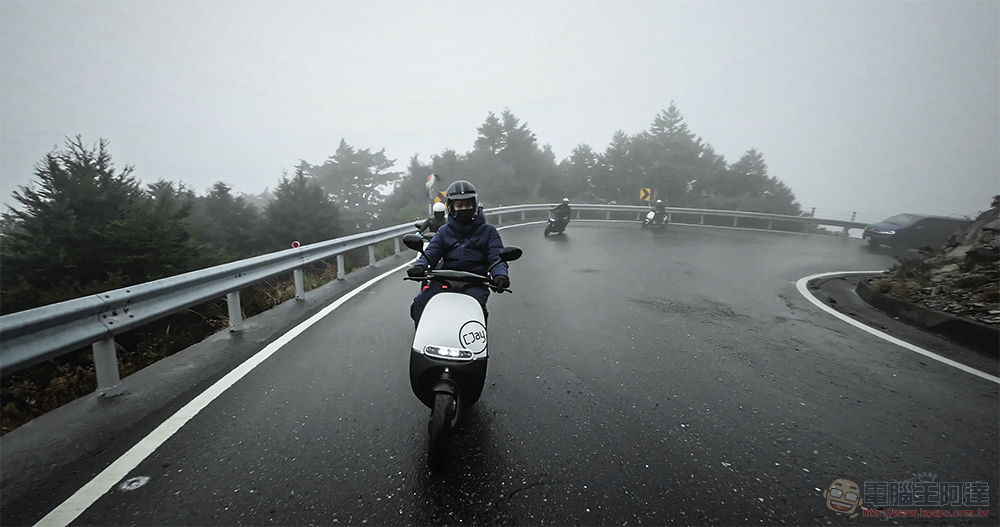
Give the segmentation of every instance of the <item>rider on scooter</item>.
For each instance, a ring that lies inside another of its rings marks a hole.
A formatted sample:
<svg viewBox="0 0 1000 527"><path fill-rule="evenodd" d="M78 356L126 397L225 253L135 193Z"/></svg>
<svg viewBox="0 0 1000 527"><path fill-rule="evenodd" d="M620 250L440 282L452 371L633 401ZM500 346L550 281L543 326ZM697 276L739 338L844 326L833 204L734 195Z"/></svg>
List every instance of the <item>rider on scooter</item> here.
<svg viewBox="0 0 1000 527"><path fill-rule="evenodd" d="M569 198L564 198L561 203L552 209L551 210L555 215L559 219L568 221L571 213L569 202Z"/></svg>
<svg viewBox="0 0 1000 527"><path fill-rule="evenodd" d="M415 226L421 234L426 231L428 231L435 234L446 222L445 213L446 209L445 204L441 202L435 202L432 209L433 215L427 219L417 222Z"/></svg>
<svg viewBox="0 0 1000 527"><path fill-rule="evenodd" d="M486 274L491 263L497 261L504 245L496 228L488 223L478 203L476 188L469 181L460 180L451 184L446 191L447 223L440 228L414 266L407 270L408 276L415 278L426 276L428 269L434 267L443 259L442 269L465 271L482 275ZM442 291L442 284L432 281L415 297L411 306L411 318L417 323L430 297ZM501 290L510 286L507 263L499 263L490 272L492 285ZM484 316L488 316L486 305L490 290L482 286L473 286L465 289L465 293L477 299L483 308Z"/></svg>
<svg viewBox="0 0 1000 527"><path fill-rule="evenodd" d="M659 224L665 223L666 216L665 209L665 205L661 199L657 199L656 204L654 209L656 213L654 220L654 222L661 223Z"/></svg>

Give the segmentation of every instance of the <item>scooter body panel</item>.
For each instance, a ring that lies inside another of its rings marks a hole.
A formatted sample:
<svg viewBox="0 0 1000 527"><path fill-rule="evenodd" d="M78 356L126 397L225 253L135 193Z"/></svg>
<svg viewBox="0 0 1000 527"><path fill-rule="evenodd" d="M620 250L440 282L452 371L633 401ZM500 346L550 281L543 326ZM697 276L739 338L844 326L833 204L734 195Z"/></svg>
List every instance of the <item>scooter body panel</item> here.
<svg viewBox="0 0 1000 527"><path fill-rule="evenodd" d="M553 233L560 233L564 232L569 222L569 218L557 218L554 214L550 213L549 218L547 222L547 228L548 232Z"/></svg>
<svg viewBox="0 0 1000 527"><path fill-rule="evenodd" d="M433 407L435 387L442 378L447 377L454 382L460 392L459 397L461 407L467 407L476 402L481 394L485 379L488 355L487 334L484 314L478 301L469 295L448 291L438 293L431 298L424 309L413 340L410 357L410 378L412 391L426 406Z"/></svg>
<svg viewBox="0 0 1000 527"><path fill-rule="evenodd" d="M666 214L661 218L657 218L657 214L655 210L650 210L646 215L642 225L643 228L649 227L660 228L664 228L666 225Z"/></svg>

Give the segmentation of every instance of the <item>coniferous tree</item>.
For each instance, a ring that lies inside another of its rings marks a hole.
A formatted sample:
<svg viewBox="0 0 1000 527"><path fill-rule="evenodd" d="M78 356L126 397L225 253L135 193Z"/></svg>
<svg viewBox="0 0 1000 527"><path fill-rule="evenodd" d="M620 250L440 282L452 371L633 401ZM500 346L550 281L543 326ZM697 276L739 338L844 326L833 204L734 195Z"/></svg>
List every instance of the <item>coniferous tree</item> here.
<svg viewBox="0 0 1000 527"><path fill-rule="evenodd" d="M289 248L294 240L303 245L336 238L341 235L340 211L337 205L313 177L306 174L302 166L298 166L293 176L283 175L274 191L275 198L268 206L265 212L266 236L270 245L269 250L277 250Z"/></svg>
<svg viewBox="0 0 1000 527"><path fill-rule="evenodd" d="M171 183L157 182L144 191L133 175L133 166L116 171L105 139L89 149L78 135L75 140L67 140L65 149L50 152L35 166L35 185L22 186L12 196L21 207L10 207L3 215L5 230L0 251L0 288L2 311L7 313L164 277L212 265L221 261L219 253L191 238L186 222L193 194L186 188L175 189Z"/></svg>
<svg viewBox="0 0 1000 527"><path fill-rule="evenodd" d="M566 175L564 197L577 197L587 195L589 199L593 199L591 189L594 184L599 164L598 156L588 144L580 144L572 150L569 157L563 165L563 170Z"/></svg>
<svg viewBox="0 0 1000 527"><path fill-rule="evenodd" d="M336 203L345 209L347 221L351 224L352 230L366 230L372 226L376 220L384 197L379 190L384 186L396 182L401 174L390 170L395 165L395 160L387 158L384 148L373 154L370 149L356 149L342 139L335 153L319 166L311 166L303 160L297 168L314 177Z"/></svg>
<svg viewBox="0 0 1000 527"><path fill-rule="evenodd" d="M200 212L205 222L203 226L203 236L214 244L226 250L233 259L247 258L263 250L259 245L260 220L262 213L258 208L247 201L244 196L234 196L231 191L233 187L221 181L217 181L209 190L206 195L198 200Z"/></svg>
<svg viewBox="0 0 1000 527"><path fill-rule="evenodd" d="M599 158L599 168L597 181L595 185L595 195L604 200L624 204L631 204L638 196L638 180L633 171L632 166L630 138L623 130L617 130L613 135L610 143L603 154ZM632 196L633 186L636 197Z"/></svg>

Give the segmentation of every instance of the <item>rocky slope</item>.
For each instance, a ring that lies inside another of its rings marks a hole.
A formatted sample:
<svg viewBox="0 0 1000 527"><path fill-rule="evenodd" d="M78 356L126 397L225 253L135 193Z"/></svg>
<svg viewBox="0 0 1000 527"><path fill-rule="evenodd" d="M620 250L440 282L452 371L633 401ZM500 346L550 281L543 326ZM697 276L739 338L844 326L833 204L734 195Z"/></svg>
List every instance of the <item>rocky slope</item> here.
<svg viewBox="0 0 1000 527"><path fill-rule="evenodd" d="M956 233L945 245L942 252L922 261L907 261L897 265L882 275L867 280L876 291L930 308L971 319L996 327L1000 327L1000 196L994 196L991 208L981 214L966 228Z"/></svg>

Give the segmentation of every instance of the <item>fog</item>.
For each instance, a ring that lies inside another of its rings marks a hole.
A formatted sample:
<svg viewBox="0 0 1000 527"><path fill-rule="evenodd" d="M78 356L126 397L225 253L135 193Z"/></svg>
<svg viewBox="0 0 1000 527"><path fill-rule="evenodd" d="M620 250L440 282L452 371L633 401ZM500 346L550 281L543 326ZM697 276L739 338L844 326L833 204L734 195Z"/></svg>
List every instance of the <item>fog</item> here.
<svg viewBox="0 0 1000 527"><path fill-rule="evenodd" d="M504 2L315 2L1 2L0 8L0 193L9 205L11 192L30 181L34 164L68 136L82 135L87 144L107 137L117 165L133 164L143 181L183 181L200 192L219 179L246 193L261 192L301 159L318 164L334 153L342 137L357 148L383 149L401 171L414 153L425 161L445 149L468 152L487 113L510 108L562 160L581 142L603 152L616 129L632 135L648 128L654 116L674 101L692 130L733 163L749 148L761 150L773 175L790 187L804 209L832 215L852 211L880 217L902 212L970 215L988 207L990 195L1000 193L1000 9L998 2Z"/></svg>

